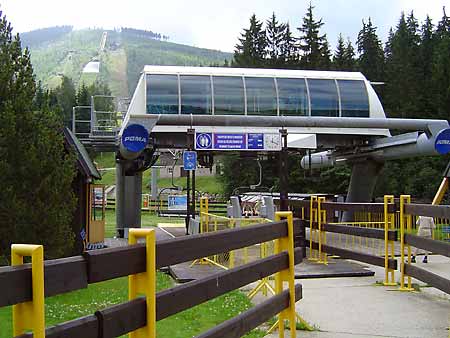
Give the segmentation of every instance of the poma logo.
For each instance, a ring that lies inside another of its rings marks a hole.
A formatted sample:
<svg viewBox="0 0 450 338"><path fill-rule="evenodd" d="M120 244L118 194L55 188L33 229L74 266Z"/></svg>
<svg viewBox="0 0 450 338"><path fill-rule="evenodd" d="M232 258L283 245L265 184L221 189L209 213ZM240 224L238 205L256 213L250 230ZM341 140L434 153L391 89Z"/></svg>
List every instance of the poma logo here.
<svg viewBox="0 0 450 338"><path fill-rule="evenodd" d="M141 136L126 136L124 140L124 142L128 142L126 141L133 142L145 142L146 144L147 140L145 137Z"/></svg>

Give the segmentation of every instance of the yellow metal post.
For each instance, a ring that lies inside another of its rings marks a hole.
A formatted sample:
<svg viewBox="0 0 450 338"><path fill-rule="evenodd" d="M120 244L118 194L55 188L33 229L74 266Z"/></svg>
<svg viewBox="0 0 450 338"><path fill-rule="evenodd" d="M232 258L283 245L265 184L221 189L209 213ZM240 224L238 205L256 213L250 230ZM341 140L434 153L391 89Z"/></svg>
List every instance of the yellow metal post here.
<svg viewBox="0 0 450 338"><path fill-rule="evenodd" d="M408 231L410 231L411 225L411 215L406 215L404 209L406 203L411 203L411 197L408 195L400 195L400 229L401 251L401 272L400 291L413 291L411 283L411 278L412 277L408 276L408 287L404 287L405 270L404 272L405 266L405 259L404 255L405 247L404 239L405 231L405 221L406 219ZM410 245L407 245L408 253L408 263L411 264L411 249Z"/></svg>
<svg viewBox="0 0 450 338"><path fill-rule="evenodd" d="M277 295L283 291L283 283L288 281L290 300L289 307L280 313L278 322L279 336L280 338L284 338L284 320L287 319L290 321L290 326L291 338L296 338L296 322L295 299L295 276L294 267L295 263L294 258L294 240L293 217L292 212L277 212L275 216L276 221L279 221L283 219L287 219L288 229L288 237L281 238L276 241L276 246L275 250L277 254L283 251L287 251L289 256L289 268L285 270L281 271L276 274L276 289Z"/></svg>
<svg viewBox="0 0 450 338"><path fill-rule="evenodd" d="M448 189L449 185L449 178L445 177L444 177L436 194L434 198L433 197L432 205L439 205L443 199Z"/></svg>
<svg viewBox="0 0 450 338"><path fill-rule="evenodd" d="M391 249L393 256L393 247L389 247L390 242L388 236L389 230L392 226L393 221L392 216L389 212L388 208L389 204L394 203L394 196L390 195L384 195L384 218L385 240L385 277L384 286L396 286L395 279L394 270L390 269L388 265L389 261L390 254L389 249ZM389 272L391 275L391 281L389 281Z"/></svg>
<svg viewBox="0 0 450 338"><path fill-rule="evenodd" d="M32 301L17 304L12 306L13 320L13 336L17 336L26 333L27 330L32 330L34 338L45 338L45 319L44 296L44 270L43 245L13 244L11 247L11 262L13 266L19 265L23 265L23 258L27 256L31 256L32 276Z"/></svg>
<svg viewBox="0 0 450 338"><path fill-rule="evenodd" d="M314 225L317 220L317 213L315 208L315 204L317 201L317 196L311 196L310 203L310 216L309 214L310 220L310 245L309 260L316 260L313 248L314 234L315 234Z"/></svg>
<svg viewBox="0 0 450 338"><path fill-rule="evenodd" d="M138 238L146 238L146 271L141 273L135 274L129 276L129 300L136 298L138 294L142 294L146 296L147 316L147 325L134 331L129 333L129 338L156 338L156 263L155 242L156 244L155 231L152 229L130 229L129 234L129 245L136 244Z"/></svg>
<svg viewBox="0 0 450 338"><path fill-rule="evenodd" d="M325 197L319 197L317 200L317 214L318 230L319 236L318 240L319 244L318 253L319 263L327 264L327 255L322 250L322 244L326 244L326 232L321 229L323 229L322 224L326 222L326 211L322 209L322 203L325 202Z"/></svg>

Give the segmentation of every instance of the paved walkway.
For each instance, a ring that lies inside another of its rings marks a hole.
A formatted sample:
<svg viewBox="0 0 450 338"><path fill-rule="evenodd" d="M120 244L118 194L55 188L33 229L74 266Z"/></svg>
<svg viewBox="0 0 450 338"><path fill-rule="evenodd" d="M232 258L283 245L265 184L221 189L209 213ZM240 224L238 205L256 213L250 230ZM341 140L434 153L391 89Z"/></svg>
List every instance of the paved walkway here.
<svg viewBox="0 0 450 338"><path fill-rule="evenodd" d="M298 337L317 338L353 338L357 337L366 338L370 337L383 338L450 338L448 328L450 324L450 297L439 290L429 287L422 287L420 292L398 292L396 288L379 286L376 283L384 279L384 270L373 265L369 268L377 273L372 277L313 279L297 281L303 284L303 299L297 303L296 307L299 314L310 323L318 327L318 331L312 332L298 331ZM418 265L450 279L450 259L440 256L431 256L427 265L420 263ZM273 334L267 337L277 338L279 334ZM256 301L263 301L263 297L259 295ZM424 284L413 279L413 283ZM291 337L287 331L284 337Z"/></svg>

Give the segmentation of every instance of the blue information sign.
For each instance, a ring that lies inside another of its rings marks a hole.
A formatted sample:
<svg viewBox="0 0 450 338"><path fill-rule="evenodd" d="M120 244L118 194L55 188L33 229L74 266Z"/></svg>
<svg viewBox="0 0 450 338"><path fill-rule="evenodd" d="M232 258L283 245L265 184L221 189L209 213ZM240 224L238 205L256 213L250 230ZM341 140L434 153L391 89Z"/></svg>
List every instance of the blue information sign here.
<svg viewBox="0 0 450 338"><path fill-rule="evenodd" d="M223 150L245 150L246 148L246 134L229 134L215 133L214 136L214 149Z"/></svg>
<svg viewBox="0 0 450 338"><path fill-rule="evenodd" d="M249 133L248 136L247 144L247 148L250 150L253 150L264 149L264 134L260 133Z"/></svg>
<svg viewBox="0 0 450 338"><path fill-rule="evenodd" d="M212 149L212 144L213 146L212 139L212 133L197 133L196 136L195 149L202 150Z"/></svg>
<svg viewBox="0 0 450 338"><path fill-rule="evenodd" d="M197 165L197 153L194 151L184 151L183 156L183 166L184 170L189 171L195 170Z"/></svg>
<svg viewBox="0 0 450 338"><path fill-rule="evenodd" d="M195 149L199 151L205 150L230 151L277 151L281 150L281 139L279 134L273 133L225 133L203 132L195 134Z"/></svg>
<svg viewBox="0 0 450 338"><path fill-rule="evenodd" d="M450 129L445 129L441 131L440 131L436 138L435 143L435 147L436 151L440 154L446 154L450 152Z"/></svg>

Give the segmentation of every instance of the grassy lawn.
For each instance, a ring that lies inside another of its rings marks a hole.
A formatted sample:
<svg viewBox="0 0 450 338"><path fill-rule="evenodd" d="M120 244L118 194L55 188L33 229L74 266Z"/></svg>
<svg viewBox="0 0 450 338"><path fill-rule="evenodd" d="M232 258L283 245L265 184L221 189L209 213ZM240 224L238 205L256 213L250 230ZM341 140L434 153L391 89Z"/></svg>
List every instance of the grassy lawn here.
<svg viewBox="0 0 450 338"><path fill-rule="evenodd" d="M158 223L179 223L183 225L185 221L184 218L176 217L160 217L154 214L149 212L143 211L141 215L141 223L142 227L146 227L157 226ZM105 219L106 223L105 228L105 237L110 238L115 236L116 226L116 219L115 210L106 210Z"/></svg>
<svg viewBox="0 0 450 338"><path fill-rule="evenodd" d="M157 336L161 338L182 338L194 336L230 318L251 307L251 303L245 295L237 290L165 319L157 323ZM102 309L127 300L128 285L127 278L119 278L113 280L89 285L87 289L80 290L52 297L47 298L45 307L47 327L53 325L87 315L93 314L96 310ZM0 338L12 338L12 314L11 307L0 308ZM161 290L173 286L172 278L162 273L157 273L157 289ZM263 337L262 332L256 331L251 333L248 337Z"/></svg>

